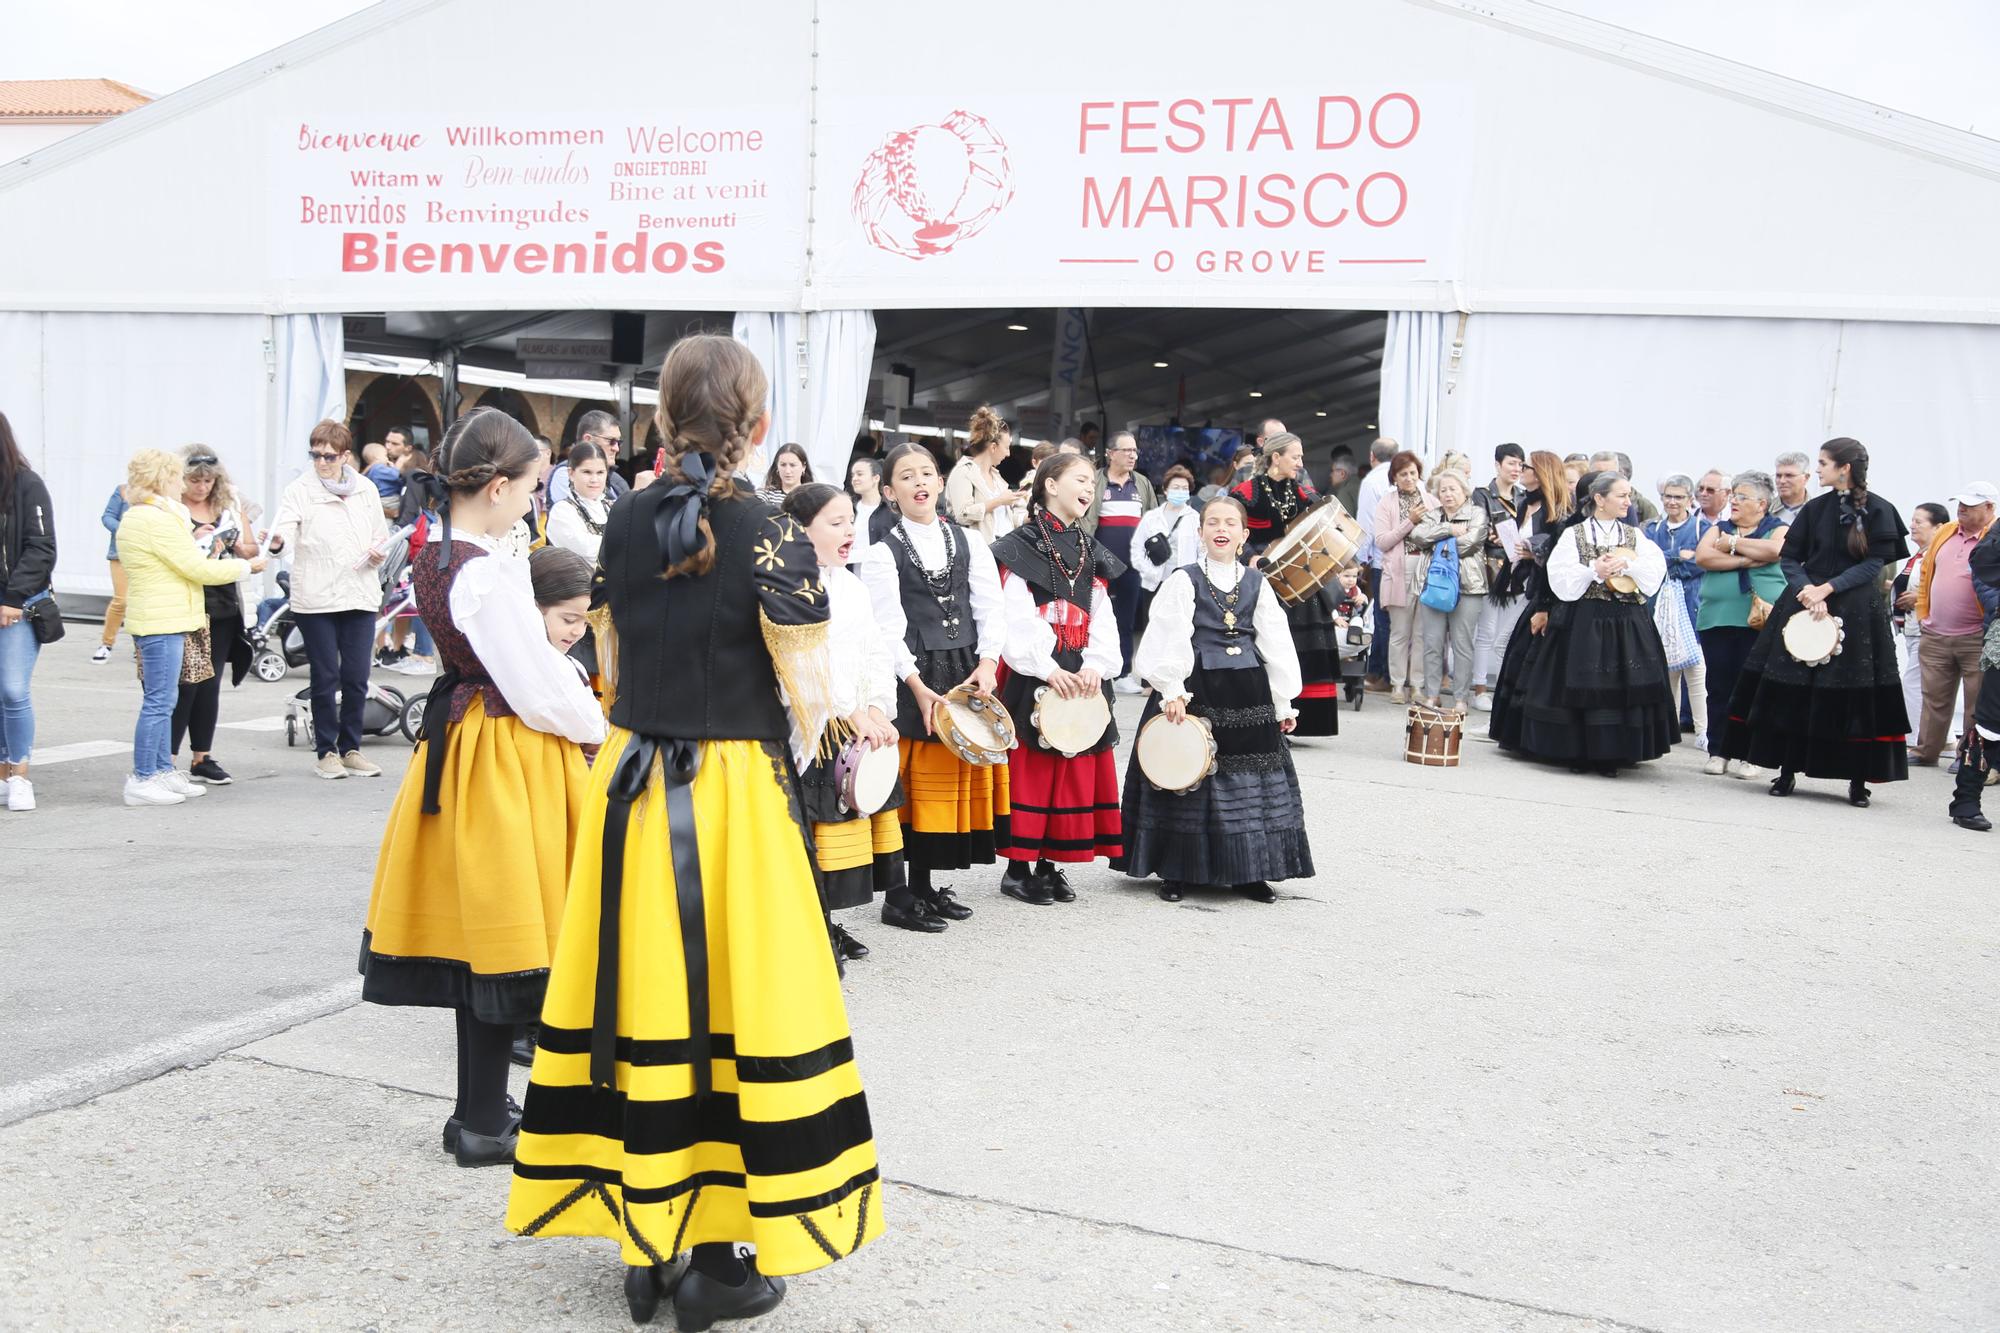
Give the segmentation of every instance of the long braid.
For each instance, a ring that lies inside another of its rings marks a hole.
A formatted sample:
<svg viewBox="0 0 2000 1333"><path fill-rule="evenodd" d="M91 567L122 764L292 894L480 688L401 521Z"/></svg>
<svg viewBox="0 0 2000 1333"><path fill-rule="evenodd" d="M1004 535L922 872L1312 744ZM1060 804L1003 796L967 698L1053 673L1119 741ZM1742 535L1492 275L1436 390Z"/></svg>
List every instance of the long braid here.
<svg viewBox="0 0 2000 1333"><path fill-rule="evenodd" d="M1856 559L1867 558L1870 544L1867 520L1869 497L1867 478L1869 458L1866 448L1857 440L1846 436L1827 441L1819 450L1836 464L1849 467L1850 489L1841 502L1850 513L1841 519L1847 530L1845 545L1849 554Z"/></svg>

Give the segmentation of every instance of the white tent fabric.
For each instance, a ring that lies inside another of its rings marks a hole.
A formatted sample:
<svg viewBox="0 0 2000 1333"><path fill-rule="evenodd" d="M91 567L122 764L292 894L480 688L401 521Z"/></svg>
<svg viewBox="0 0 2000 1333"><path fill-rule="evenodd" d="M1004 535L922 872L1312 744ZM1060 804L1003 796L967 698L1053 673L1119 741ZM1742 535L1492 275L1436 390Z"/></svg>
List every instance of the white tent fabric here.
<svg viewBox="0 0 2000 1333"><path fill-rule="evenodd" d="M1425 460L1426 468L1437 459L1443 396L1445 316L1437 311L1389 311L1381 375L1378 433L1393 439Z"/></svg>
<svg viewBox="0 0 2000 1333"><path fill-rule="evenodd" d="M262 484L270 474L267 424L266 317L259 315L68 313L0 313L0 403L33 465L50 487L58 540L56 591L108 596L111 586L105 556L108 535L98 521L110 491L124 480L126 462L139 448L177 449L195 442L209 444L254 500L268 508L276 498Z"/></svg>
<svg viewBox="0 0 2000 1333"><path fill-rule="evenodd" d="M1471 455L1481 472L1494 444L1507 441L1560 454L1620 449L1634 457L1636 483L1650 494L1666 472L1770 470L1779 452L1814 452L1826 438L1852 435L1871 450L1871 487L1907 512L1915 503L1942 498L1964 480L1996 473L1991 442L2000 437L2000 328L1978 325L1921 325L1839 321L1481 314L1470 318L1452 437L1446 443Z"/></svg>
<svg viewBox="0 0 2000 1333"><path fill-rule="evenodd" d="M760 457L766 461L783 442L798 442L804 447L816 478L837 485L844 484L847 457L863 420L875 343L875 322L871 310L839 310L808 313L738 312L733 323L733 335L751 348L765 367L770 383L768 405L773 423ZM760 480L764 463L755 468Z"/></svg>
<svg viewBox="0 0 2000 1333"><path fill-rule="evenodd" d="M336 315L290 315L273 319L276 398L275 447L270 450L265 492L272 499L303 470L306 447L312 428L324 419L346 420L346 409L342 319Z"/></svg>

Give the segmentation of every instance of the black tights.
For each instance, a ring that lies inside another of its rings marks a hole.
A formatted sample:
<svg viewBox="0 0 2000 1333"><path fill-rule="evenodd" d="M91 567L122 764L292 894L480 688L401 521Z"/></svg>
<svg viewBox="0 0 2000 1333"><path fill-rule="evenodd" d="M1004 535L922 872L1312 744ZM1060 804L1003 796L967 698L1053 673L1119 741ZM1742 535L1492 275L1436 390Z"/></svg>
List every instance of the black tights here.
<svg viewBox="0 0 2000 1333"><path fill-rule="evenodd" d="M748 1275L748 1270L733 1244L728 1242L698 1243L693 1246L690 1261L691 1269L728 1286L742 1286Z"/></svg>
<svg viewBox="0 0 2000 1333"><path fill-rule="evenodd" d="M457 1029L457 1099L454 1115L464 1128L478 1134L497 1137L505 1133L510 1126L506 1104L507 1084L514 1025L485 1023L463 1008L455 1010Z"/></svg>

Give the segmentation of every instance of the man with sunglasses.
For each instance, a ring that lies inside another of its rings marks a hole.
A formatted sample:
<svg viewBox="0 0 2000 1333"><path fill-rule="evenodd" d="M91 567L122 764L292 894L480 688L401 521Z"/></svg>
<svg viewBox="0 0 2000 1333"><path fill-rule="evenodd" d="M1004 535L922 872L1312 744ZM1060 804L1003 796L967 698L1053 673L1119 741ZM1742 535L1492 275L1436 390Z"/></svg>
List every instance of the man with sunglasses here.
<svg viewBox="0 0 2000 1333"><path fill-rule="evenodd" d="M1710 470L1702 475L1695 487L1695 499L1701 516L1710 527L1729 517L1729 477L1718 470Z"/></svg>
<svg viewBox="0 0 2000 1333"><path fill-rule="evenodd" d="M608 481L607 499L613 504L631 488L617 469L623 442L622 429L616 418L608 411L592 410L579 419L576 444L591 443L603 450L611 465ZM547 508L551 510L571 495L570 465L565 461L554 468L548 478L546 488Z"/></svg>

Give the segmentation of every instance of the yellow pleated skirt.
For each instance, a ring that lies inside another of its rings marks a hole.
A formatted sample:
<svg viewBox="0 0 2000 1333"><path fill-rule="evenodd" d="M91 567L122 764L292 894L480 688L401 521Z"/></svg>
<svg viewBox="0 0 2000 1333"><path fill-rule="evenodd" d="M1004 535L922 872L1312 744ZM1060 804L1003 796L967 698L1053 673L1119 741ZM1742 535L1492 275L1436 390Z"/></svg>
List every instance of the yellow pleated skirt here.
<svg viewBox="0 0 2000 1333"><path fill-rule="evenodd" d="M879 1169L839 985L781 749L747 741L704 742L692 791L705 913L713 1092L696 1099L683 947L663 781L658 766L627 827L619 934L616 1089L592 1088L589 1053L598 965L603 835L609 784L631 735L614 727L594 766L524 1114L507 1214L507 1227L523 1234L616 1238L628 1265L657 1262L699 1242L753 1243L760 1271L776 1276L812 1271L852 1253L882 1231Z"/></svg>
<svg viewBox="0 0 2000 1333"><path fill-rule="evenodd" d="M467 1007L485 1022L531 1022L539 1011L555 947L590 772L579 746L508 716L489 718L476 694L461 721L448 729L438 814L421 813L427 742L415 748L384 830L366 923L362 960L364 998L378 1003Z"/></svg>
<svg viewBox="0 0 2000 1333"><path fill-rule="evenodd" d="M1009 766L975 766L965 762L936 740L900 739L900 780L908 797L898 814L905 833L906 853L910 866L928 869L956 869L992 863L997 845L1006 839L1010 809Z"/></svg>

